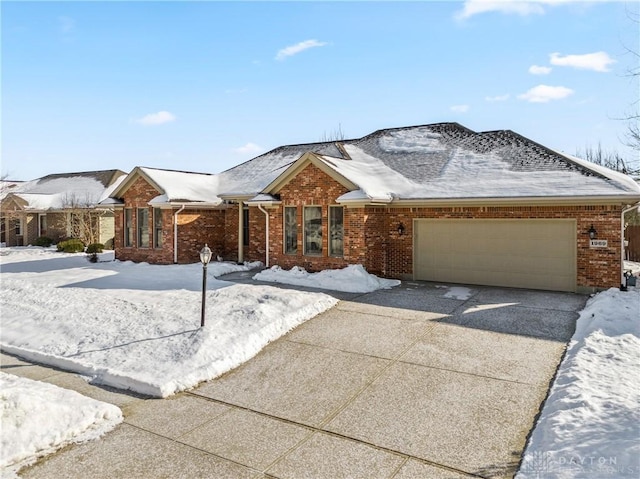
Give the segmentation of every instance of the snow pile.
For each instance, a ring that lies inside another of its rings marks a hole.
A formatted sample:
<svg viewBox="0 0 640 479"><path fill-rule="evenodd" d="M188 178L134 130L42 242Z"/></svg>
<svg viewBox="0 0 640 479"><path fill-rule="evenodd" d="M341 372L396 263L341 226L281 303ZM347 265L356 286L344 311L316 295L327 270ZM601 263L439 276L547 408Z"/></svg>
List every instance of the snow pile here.
<svg viewBox="0 0 640 479"><path fill-rule="evenodd" d="M39 457L46 455L68 444L82 442L97 438L111 430L124 419L119 407L86 397L74 391L66 390L50 384L35 381L0 372L0 397L2 404L0 446L0 466L3 477L16 477L15 473L22 467L32 463Z"/></svg>
<svg viewBox="0 0 640 479"><path fill-rule="evenodd" d="M640 476L640 390L637 384L640 374L640 290L635 289L625 292L612 288L593 297L581 313L575 332L527 449L517 478L636 477Z"/></svg>
<svg viewBox="0 0 640 479"><path fill-rule="evenodd" d="M367 272L362 265L350 265L343 269L337 270L326 270L315 273L309 273L301 267L294 266L291 270L287 271L276 265L253 276L255 280L281 283L316 288L347 292L366 293L381 289L389 289L400 284L400 280L386 279L380 278Z"/></svg>
<svg viewBox="0 0 640 479"><path fill-rule="evenodd" d="M153 265L120 261L89 263L84 254L66 254L40 248L5 248L0 258L2 269L2 287L0 291L2 306L2 332L0 346L8 353L89 376L94 382L153 396L164 397L195 386L200 382L214 378L250 359L266 345L298 325L335 305L337 300L326 294L286 290L269 286L235 284L210 278L207 284L205 328L200 327L202 284L202 267L200 263L185 265ZM216 262L209 265L210 274L235 268L250 269L251 264L237 265Z"/></svg>
<svg viewBox="0 0 640 479"><path fill-rule="evenodd" d="M245 262L241 265L231 262L222 262L218 261L209 263L208 268L208 273L216 277L234 272L243 271L249 271L253 269L263 268L263 263L259 261L253 262Z"/></svg>
<svg viewBox="0 0 640 479"><path fill-rule="evenodd" d="M470 298L475 292L471 289L466 287L458 286L454 286L436 285L436 288L443 288L448 290L442 297L453 299L462 300L466 300Z"/></svg>
<svg viewBox="0 0 640 479"><path fill-rule="evenodd" d="M634 262L625 260L624 263L624 270L627 271L631 271L632 274L637 277L640 276L640 262ZM640 286L640 284L637 285Z"/></svg>

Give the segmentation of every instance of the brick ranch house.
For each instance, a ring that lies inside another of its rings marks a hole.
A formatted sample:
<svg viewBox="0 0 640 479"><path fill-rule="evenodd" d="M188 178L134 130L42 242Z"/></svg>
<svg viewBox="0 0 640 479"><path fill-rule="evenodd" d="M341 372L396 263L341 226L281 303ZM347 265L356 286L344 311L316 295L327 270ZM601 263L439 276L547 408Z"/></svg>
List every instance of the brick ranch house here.
<svg viewBox="0 0 640 479"><path fill-rule="evenodd" d="M477 133L454 122L380 130L359 139L282 146L217 175L208 175L137 167L115 191L110 201L116 210L115 252L118 259L162 263L198 261L198 252L205 242L226 261L258 260L287 268L297 265L312 271L361 263L372 274L394 278L582 292L621 285L622 254L622 215L640 201L640 187L625 175L552 150L508 130Z"/></svg>
<svg viewBox="0 0 640 479"><path fill-rule="evenodd" d="M98 171L52 174L30 181L15 183L0 194L0 204L1 242L9 246L26 246L34 243L37 238L47 236L55 242L61 239L76 236L80 218L91 218L94 223L92 231L96 241L112 248L114 233L114 220L113 211L97 208L98 203L109 196L114 188L125 178L126 173L119 170L102 170Z"/></svg>

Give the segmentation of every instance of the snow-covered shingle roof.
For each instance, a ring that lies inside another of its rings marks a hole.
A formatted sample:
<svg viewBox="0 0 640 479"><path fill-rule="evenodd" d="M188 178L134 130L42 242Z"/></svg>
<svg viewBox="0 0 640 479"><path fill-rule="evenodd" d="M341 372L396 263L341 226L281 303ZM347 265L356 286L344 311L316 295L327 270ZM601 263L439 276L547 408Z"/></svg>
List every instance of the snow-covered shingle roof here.
<svg viewBox="0 0 640 479"><path fill-rule="evenodd" d="M257 201L258 195L276 193L268 189L289 174L294 165L308 152L357 188L342 196L339 201L389 202L399 200L415 200L543 198L616 197L635 199L640 198L640 187L628 176L549 149L509 130L492 131L478 133L456 123L435 124L378 130L359 139L343 140L281 146L216 175L145 168L138 168L129 175L131 179L137 170L164 192L151 203L184 202L201 202L213 205L222 204L222 198L252 198ZM126 181L112 196L118 199L127 186Z"/></svg>
<svg viewBox="0 0 640 479"><path fill-rule="evenodd" d="M48 175L34 180L20 183L10 190L9 194L21 199L25 203L24 210L57 210L73 205L85 207L93 207L106 198L127 174L119 170L102 170L100 171L65 173Z"/></svg>
<svg viewBox="0 0 640 479"><path fill-rule="evenodd" d="M222 202L217 195L218 187L218 176L211 174L143 167L136 167L122 181L101 204L106 205L122 204L123 195L136 180L141 177L155 188L159 194L150 200L150 204L158 206L169 203L177 203L181 204L192 203L207 204L207 206L214 206Z"/></svg>
<svg viewBox="0 0 640 479"><path fill-rule="evenodd" d="M288 152L287 160L291 160L305 152L312 151L329 167L360 188L345 195L340 200L388 202L396 198L406 200L542 197L640 196L640 187L628 176L549 149L509 130L477 133L456 123L437 124L380 130L359 139L340 141L340 149L332 142L282 147L255 158L244 164L248 166L262 158L274 159ZM268 178L263 177L261 182L256 182L251 186L269 185Z"/></svg>
<svg viewBox="0 0 640 479"><path fill-rule="evenodd" d="M217 195L219 179L217 175L202 173L198 173L150 168L143 167L139 169L143 172L165 193L151 201L156 203L165 202L190 202L219 203L220 201Z"/></svg>

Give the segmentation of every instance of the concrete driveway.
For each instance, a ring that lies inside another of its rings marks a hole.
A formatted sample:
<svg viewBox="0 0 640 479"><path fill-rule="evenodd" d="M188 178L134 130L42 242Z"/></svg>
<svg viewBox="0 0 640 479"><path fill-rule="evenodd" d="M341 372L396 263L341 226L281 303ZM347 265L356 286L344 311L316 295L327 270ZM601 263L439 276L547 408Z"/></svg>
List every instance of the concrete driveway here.
<svg viewBox="0 0 640 479"><path fill-rule="evenodd" d="M406 282L397 288L362 295L339 293L339 304L267 346L260 354L235 370L195 389L164 400L140 398L88 385L75 375L28 364L3 354L2 371L48 381L121 406L126 422L100 440L66 448L20 473L22 477L63 478L197 477L226 478L397 478L513 477L529 433L575 325L587 297L570 294L472 286L467 289L431 283ZM247 274L233 274L223 279L251 282Z"/></svg>

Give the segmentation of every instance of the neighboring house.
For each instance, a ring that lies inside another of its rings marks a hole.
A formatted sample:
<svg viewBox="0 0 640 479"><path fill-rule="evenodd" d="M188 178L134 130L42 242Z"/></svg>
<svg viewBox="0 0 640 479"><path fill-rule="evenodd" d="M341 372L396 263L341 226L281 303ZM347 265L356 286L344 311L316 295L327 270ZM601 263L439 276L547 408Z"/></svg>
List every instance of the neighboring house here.
<svg viewBox="0 0 640 479"><path fill-rule="evenodd" d="M287 268L298 265L312 271L362 263L370 273L395 278L571 291L589 291L621 285L622 258L621 219L624 210L640 201L640 187L627 176L547 148L508 130L476 133L454 122L380 130L359 139L279 147L218 175L209 175L209 187L198 181L193 182L207 191L164 198L170 185L152 177L163 170L135 169L117 191L125 211L116 216L116 257L138 261L169 262L197 261L197 252L205 242L226 259L257 260ZM177 231L177 243L164 241L157 252L151 245L153 206L171 208L170 215L162 215L162 229L168 236ZM135 225L134 211L125 219L127 205L131 208L148 208L146 225L139 226L136 235L143 235L141 247L131 240L128 249L117 247ZM191 208L199 208L200 212L184 218ZM191 219L206 213L207 221ZM127 187L137 189L127 197ZM143 195L136 192L152 188Z"/></svg>
<svg viewBox="0 0 640 479"><path fill-rule="evenodd" d="M96 205L109 196L112 191L127 174L119 170L104 170L100 171L64 173L48 175L38 179L21 183L10 189L6 189L0 197L0 219L2 224L3 242L8 246L25 246L33 243L38 237L49 237L55 242L68 237L83 237L89 242L101 242L107 247L112 247L115 228L113 211Z"/></svg>
<svg viewBox="0 0 640 479"><path fill-rule="evenodd" d="M21 184L25 182L22 181L6 180L0 180L0 205L3 198ZM0 245L5 245L8 237L8 232L10 227L14 227L15 225L10 225L9 221L5 221L5 217L0 215Z"/></svg>

